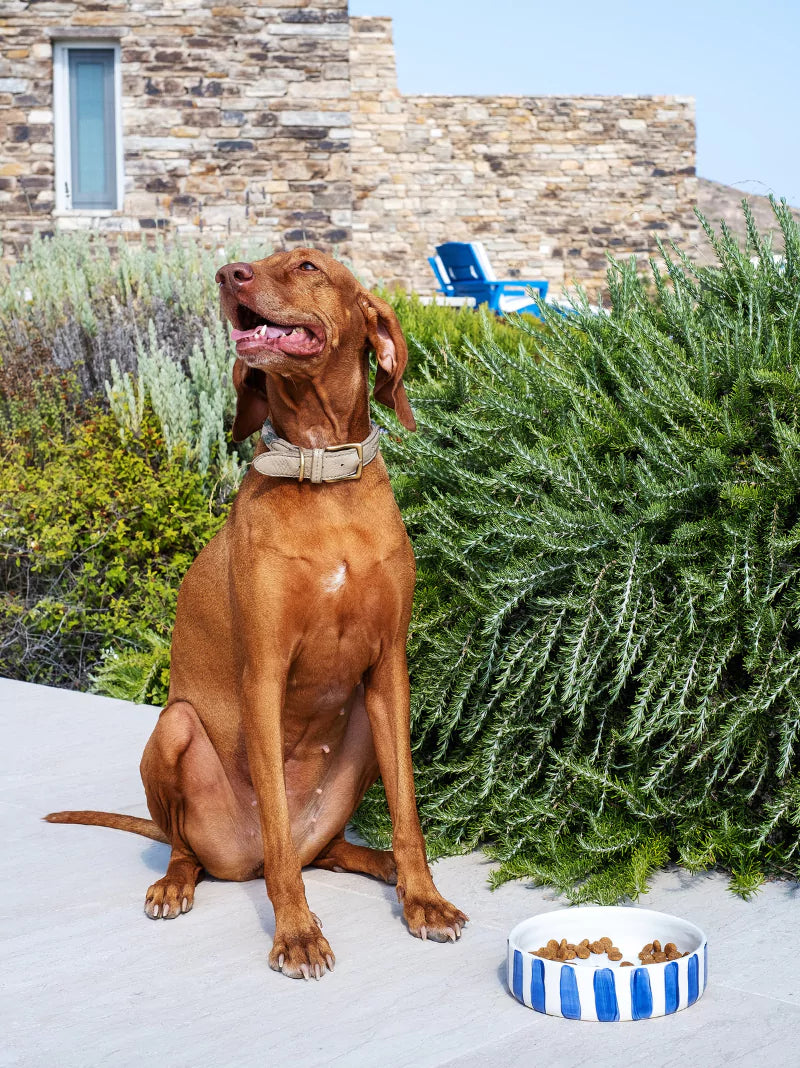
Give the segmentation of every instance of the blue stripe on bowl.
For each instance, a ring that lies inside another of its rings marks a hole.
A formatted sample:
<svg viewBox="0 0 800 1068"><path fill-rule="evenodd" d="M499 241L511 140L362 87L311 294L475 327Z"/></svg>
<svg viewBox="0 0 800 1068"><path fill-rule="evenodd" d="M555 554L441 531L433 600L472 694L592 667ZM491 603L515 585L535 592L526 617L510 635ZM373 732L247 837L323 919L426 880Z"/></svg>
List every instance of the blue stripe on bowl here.
<svg viewBox="0 0 800 1068"><path fill-rule="evenodd" d="M678 1008L679 998L678 965L676 961L672 961L666 965L664 973L665 993L665 1014L670 1014L676 1012Z"/></svg>
<svg viewBox="0 0 800 1068"><path fill-rule="evenodd" d="M534 959L532 963L532 969L530 989L530 993L532 1008L537 1011L544 1013L546 1012L545 1003L544 962L540 959Z"/></svg>
<svg viewBox="0 0 800 1068"><path fill-rule="evenodd" d="M707 986L708 978L708 944L704 943L704 962L703 985L703 989L705 990Z"/></svg>
<svg viewBox="0 0 800 1068"><path fill-rule="evenodd" d="M613 971L608 968L595 970L593 981L595 1004L598 1020L604 1022L619 1021L619 1012Z"/></svg>
<svg viewBox="0 0 800 1068"><path fill-rule="evenodd" d="M513 962L513 977L512 988L514 996L519 1000L523 1002L523 992L522 988L523 974L523 961L521 952L515 948Z"/></svg>
<svg viewBox="0 0 800 1068"><path fill-rule="evenodd" d="M692 1005L697 1000L698 996L699 959L696 953L690 956L688 962L688 1005Z"/></svg>
<svg viewBox="0 0 800 1068"><path fill-rule="evenodd" d="M574 967L563 965L560 971L560 1004L562 1016L571 1019L581 1019L581 1008L576 976Z"/></svg>
<svg viewBox="0 0 800 1068"><path fill-rule="evenodd" d="M645 968L636 968L631 977L631 990L632 1016L634 1020L650 1018L652 1014L653 1006L652 994L648 972Z"/></svg>

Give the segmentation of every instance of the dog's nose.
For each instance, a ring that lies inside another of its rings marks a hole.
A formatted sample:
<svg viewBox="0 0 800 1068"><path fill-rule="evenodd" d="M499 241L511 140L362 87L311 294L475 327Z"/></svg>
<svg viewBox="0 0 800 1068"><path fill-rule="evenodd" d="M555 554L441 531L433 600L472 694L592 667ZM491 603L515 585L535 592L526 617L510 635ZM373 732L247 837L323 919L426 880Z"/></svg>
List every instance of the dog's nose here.
<svg viewBox="0 0 800 1068"><path fill-rule="evenodd" d="M243 262L235 262L226 265L219 269L216 275L216 282L221 285L225 285L234 292L238 290L253 280L254 274L253 268L249 263Z"/></svg>

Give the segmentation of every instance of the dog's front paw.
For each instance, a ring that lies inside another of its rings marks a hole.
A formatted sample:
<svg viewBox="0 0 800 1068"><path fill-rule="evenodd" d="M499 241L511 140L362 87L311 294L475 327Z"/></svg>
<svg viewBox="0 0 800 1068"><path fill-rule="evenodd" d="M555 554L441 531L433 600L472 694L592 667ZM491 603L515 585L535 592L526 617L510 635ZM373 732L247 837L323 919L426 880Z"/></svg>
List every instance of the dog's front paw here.
<svg viewBox="0 0 800 1068"><path fill-rule="evenodd" d="M469 921L467 916L435 891L427 896L397 895L403 902L405 919L412 934L424 940L429 939L440 942L455 941L461 936L462 927Z"/></svg>
<svg viewBox="0 0 800 1068"><path fill-rule="evenodd" d="M194 883L177 880L170 875L166 875L151 886L147 891L144 911L151 918L155 919L160 918L169 919L190 911L193 905L195 888Z"/></svg>
<svg viewBox="0 0 800 1068"><path fill-rule="evenodd" d="M321 932L318 924L312 921L311 926L300 928L278 928L269 957L269 967L291 978L318 979L327 971L333 971L335 960L331 947Z"/></svg>

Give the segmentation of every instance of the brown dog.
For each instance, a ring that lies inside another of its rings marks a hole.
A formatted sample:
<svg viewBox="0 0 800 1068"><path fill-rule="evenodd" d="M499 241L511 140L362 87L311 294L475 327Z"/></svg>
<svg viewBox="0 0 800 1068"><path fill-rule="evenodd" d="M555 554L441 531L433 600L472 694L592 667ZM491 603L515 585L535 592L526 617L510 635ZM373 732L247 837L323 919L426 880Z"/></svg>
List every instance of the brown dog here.
<svg viewBox="0 0 800 1068"><path fill-rule="evenodd" d="M91 823L132 830L170 843L172 850L166 875L147 890L145 910L152 917L172 918L192 907L195 885L203 870L220 879L247 880L263 874L277 922L269 966L293 977L320 975L333 967L334 956L307 904L301 874L302 865L368 873L394 883L412 934L442 941L459 937L467 917L438 894L430 874L416 807L409 736L409 684L405 650L415 576L413 555L380 453L373 458L378 432L370 433L368 386L369 351L377 353L374 395L412 431L415 421L402 382L408 350L391 306L365 290L345 267L315 249L296 249L253 263L231 263L217 272L222 310L233 325L238 357L233 370L238 399L233 438L243 440L270 419L275 434L266 429L224 528L198 556L181 585L172 645L170 696L143 754L141 771L152 821L100 813L56 813L49 821ZM381 774L393 825L392 852L350 845L343 832L365 791Z"/></svg>

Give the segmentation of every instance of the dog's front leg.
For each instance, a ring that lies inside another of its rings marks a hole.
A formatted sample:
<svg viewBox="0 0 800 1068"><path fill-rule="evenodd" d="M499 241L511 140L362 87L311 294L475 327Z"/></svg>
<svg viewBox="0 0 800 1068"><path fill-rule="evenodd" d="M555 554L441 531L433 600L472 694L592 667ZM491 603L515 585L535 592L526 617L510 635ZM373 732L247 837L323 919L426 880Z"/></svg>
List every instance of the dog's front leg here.
<svg viewBox="0 0 800 1068"><path fill-rule="evenodd" d="M267 892L274 908L276 929L269 960L270 967L294 978L319 977L334 966L334 955L307 903L299 859L292 839L284 775L282 713L285 684L285 674L275 664L275 676L265 677L263 665L257 672L245 666L242 683L244 728L250 771L259 807L264 856L264 873Z"/></svg>
<svg viewBox="0 0 800 1068"><path fill-rule="evenodd" d="M365 678L366 706L381 774L388 802L393 828L392 846L397 869L397 892L411 933L423 939L430 938L438 941L457 940L468 917L440 895L435 886L427 862L425 844L418 817L414 787L410 737L409 679L404 645L398 644L384 652Z"/></svg>

